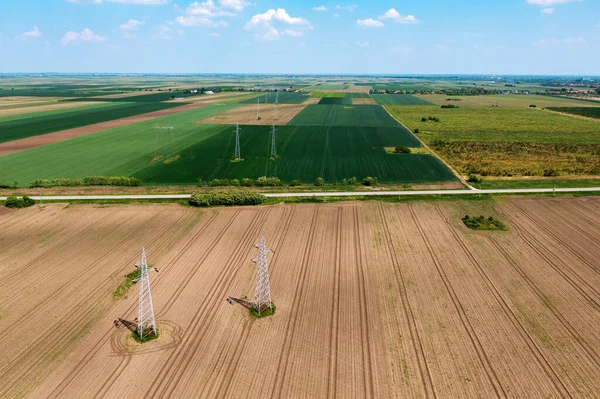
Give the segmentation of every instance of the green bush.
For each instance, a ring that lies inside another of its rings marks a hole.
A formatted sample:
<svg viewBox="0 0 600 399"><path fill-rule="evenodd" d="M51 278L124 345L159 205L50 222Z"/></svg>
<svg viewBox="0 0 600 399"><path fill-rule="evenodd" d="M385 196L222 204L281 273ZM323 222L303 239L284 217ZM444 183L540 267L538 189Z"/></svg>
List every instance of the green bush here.
<svg viewBox="0 0 600 399"><path fill-rule="evenodd" d="M246 178L242 178L240 184L241 182L241 186L250 187L254 186L254 181L252 179Z"/></svg>
<svg viewBox="0 0 600 399"><path fill-rule="evenodd" d="M352 178L344 179L343 178L342 183L345 185L356 185L357 181L358 180L354 177L350 177Z"/></svg>
<svg viewBox="0 0 600 399"><path fill-rule="evenodd" d="M231 206L254 205L262 204L266 198L262 194L247 190L240 190L238 191L220 191L209 193L195 193L190 197L189 202L190 205L198 207L217 206Z"/></svg>
<svg viewBox="0 0 600 399"><path fill-rule="evenodd" d="M475 230L500 230L504 231L508 230L508 227L498 220L491 216L486 219L483 215L476 217L472 217L466 214L462 219L463 223L468 227Z"/></svg>
<svg viewBox="0 0 600 399"><path fill-rule="evenodd" d="M316 185L314 186L320 186L324 185L325 181L324 178L320 177L317 177L314 184Z"/></svg>
<svg viewBox="0 0 600 399"><path fill-rule="evenodd" d="M372 177L368 176L370 177L365 177L363 180L363 185L366 186L376 186L378 182L378 181L377 177Z"/></svg>
<svg viewBox="0 0 600 399"><path fill-rule="evenodd" d="M411 152L410 148L400 145L396 145L394 149L394 153L411 153Z"/></svg>
<svg viewBox="0 0 600 399"><path fill-rule="evenodd" d="M470 183L474 183L479 184L483 182L483 179L476 176L478 175L471 173L466 181Z"/></svg>
<svg viewBox="0 0 600 399"><path fill-rule="evenodd" d="M6 201L5 206L8 208L23 208L31 206L35 204L34 200L27 196L23 196L22 198L18 198L15 196L9 196Z"/></svg>
<svg viewBox="0 0 600 399"><path fill-rule="evenodd" d="M291 179L290 186L298 186L302 185L301 179L293 179L292 181Z"/></svg>
<svg viewBox="0 0 600 399"><path fill-rule="evenodd" d="M240 181L237 179L233 179L231 180L230 181L230 185L235 187L240 186Z"/></svg>
<svg viewBox="0 0 600 399"><path fill-rule="evenodd" d="M279 178L275 177L269 177L263 176L256 179L256 186L262 187L271 186L278 186L282 185L282 184Z"/></svg>
<svg viewBox="0 0 600 399"><path fill-rule="evenodd" d="M419 134L420 132L421 131L417 128L414 129L414 134Z"/></svg>
<svg viewBox="0 0 600 399"><path fill-rule="evenodd" d="M119 176L111 176L107 177L103 176L89 176L91 177L79 178L66 178L40 179L34 180L30 182L30 187L33 188L39 187L43 188L56 187L83 186L140 186L141 182L139 179L131 177Z"/></svg>
<svg viewBox="0 0 600 399"><path fill-rule="evenodd" d="M230 181L227 179L212 179L209 185L213 187L222 186L228 186L230 185Z"/></svg>
<svg viewBox="0 0 600 399"><path fill-rule="evenodd" d="M451 104L443 104L445 105L441 105L441 107L442 109L447 108L459 108L458 106Z"/></svg>
<svg viewBox="0 0 600 399"><path fill-rule="evenodd" d="M530 104L529 107L532 108L536 108L536 104Z"/></svg>

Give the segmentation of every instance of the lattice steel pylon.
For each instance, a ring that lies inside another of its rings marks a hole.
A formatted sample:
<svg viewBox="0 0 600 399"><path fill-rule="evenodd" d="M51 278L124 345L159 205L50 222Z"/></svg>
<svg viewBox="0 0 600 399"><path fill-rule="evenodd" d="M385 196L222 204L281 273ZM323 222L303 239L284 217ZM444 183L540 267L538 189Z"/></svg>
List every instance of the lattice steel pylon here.
<svg viewBox="0 0 600 399"><path fill-rule="evenodd" d="M241 158L240 149L240 143L239 130L240 132L239 124L236 124L236 132L235 151L234 158L238 160L242 159Z"/></svg>
<svg viewBox="0 0 600 399"><path fill-rule="evenodd" d="M272 158L277 157L276 148L276 129L274 123L272 127L271 142L271 153L270 155Z"/></svg>
<svg viewBox="0 0 600 399"><path fill-rule="evenodd" d="M278 120L278 88L276 88L276 94L274 110L274 120Z"/></svg>
<svg viewBox="0 0 600 399"><path fill-rule="evenodd" d="M138 280L140 284L139 297L137 334L142 338L157 334L156 326L153 308L147 262L145 248L142 248L142 259L140 264L136 264L136 266L141 268L140 276Z"/></svg>
<svg viewBox="0 0 600 399"><path fill-rule="evenodd" d="M259 314L269 308L273 306L271 298L270 285L269 278L267 257L269 252L274 252L266 248L264 233L264 230L261 234L260 242L256 246L259 250L259 254L257 258L252 261L257 263L256 285L255 289L253 306L255 311Z"/></svg>
<svg viewBox="0 0 600 399"><path fill-rule="evenodd" d="M256 119L259 120L260 118L260 98L257 98L257 114Z"/></svg>

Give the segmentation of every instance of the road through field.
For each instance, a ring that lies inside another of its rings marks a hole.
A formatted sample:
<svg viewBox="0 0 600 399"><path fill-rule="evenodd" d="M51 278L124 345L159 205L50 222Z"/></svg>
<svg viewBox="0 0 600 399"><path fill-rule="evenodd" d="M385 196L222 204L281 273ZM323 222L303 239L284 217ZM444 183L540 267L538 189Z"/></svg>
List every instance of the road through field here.
<svg viewBox="0 0 600 399"><path fill-rule="evenodd" d="M415 202L396 204L372 201L323 204L291 204L199 210L174 204L114 206L50 204L44 209L1 210L0 261L0 351L4 361L0 366L0 396L42 398L151 397L252 398L265 397L336 398L502 398L525 397L588 398L600 391L597 373L600 366L600 272L596 261L600 255L600 197L509 198L486 201ZM159 272L151 274L152 293L160 338L144 344L135 343L127 326L137 317L137 285L122 300L113 299L112 292L139 257L142 245L146 248L149 263ZM253 299L256 247L262 230L272 251L268 258L272 296L277 309L273 317L251 318L245 304ZM466 213L492 214L508 224L510 231L473 231L459 220Z"/></svg>

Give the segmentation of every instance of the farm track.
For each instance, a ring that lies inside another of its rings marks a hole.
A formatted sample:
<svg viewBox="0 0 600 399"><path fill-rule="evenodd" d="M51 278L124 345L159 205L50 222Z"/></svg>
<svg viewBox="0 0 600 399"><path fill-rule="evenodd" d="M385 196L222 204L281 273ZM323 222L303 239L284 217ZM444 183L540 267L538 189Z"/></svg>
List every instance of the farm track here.
<svg viewBox="0 0 600 399"><path fill-rule="evenodd" d="M600 308L594 290L599 280L585 263L554 241L561 239L572 246L579 235L582 245L587 245L600 215L587 209L597 209L599 198L504 199L493 208L511 229L506 232L469 231L459 220L466 207L485 214L488 205L470 202L446 202L394 204L355 202L197 210L170 205L97 207L82 205L61 209L50 204L37 221L25 211L17 212L24 224L14 224L1 241L24 258L0 270L0 292L9 287L3 277L44 258L49 270L28 267L11 279L23 287L40 272L45 282L35 287L35 296L25 289L10 291L9 307L0 302L0 328L4 333L1 352L17 358L1 372L0 396L101 398L119 396L251 398L266 397L430 397L528 397L594 397L598 389ZM152 275L152 287L160 339L141 346L130 341L128 329L113 327L115 317L132 320L136 313L136 286L124 300L115 301L109 293L138 257L141 242L149 252L149 262L161 271ZM254 286L256 238L261 229L265 231L268 247L276 251L269 256L269 272L277 314L263 319L252 319L245 307L224 301L229 296L250 300ZM556 239L521 214L514 202L554 233ZM559 218L584 213L576 229ZM30 305L35 301L49 301L46 312ZM0 220L18 221L11 212L0 215ZM564 225L565 237L548 223ZM44 244L22 253L34 241ZM43 324L51 334L32 328ZM95 272L82 279L92 264Z"/></svg>
<svg viewBox="0 0 600 399"><path fill-rule="evenodd" d="M463 305L457 295L443 268L434 248L424 231L422 226L410 203L408 207L413 221L422 240L425 244L436 268L438 273L442 280L446 289L449 294L464 329L468 334L470 342L475 349L480 362L484 369L497 397L507 397L507 393L505 392L491 363L489 358L486 353L484 348L467 316Z"/></svg>
<svg viewBox="0 0 600 399"><path fill-rule="evenodd" d="M377 204L382 224L382 228L385 239L386 246L389 257L393 264L397 284L401 288L403 309L407 324L410 326L411 341L413 345L413 349L418 361L419 376L423 387L423 392L425 397L437 397L434 384L432 378L426 359L422 341L419 335L416 325L415 317L408 298L406 286L394 248L390 234L390 230L384 213L382 203Z"/></svg>

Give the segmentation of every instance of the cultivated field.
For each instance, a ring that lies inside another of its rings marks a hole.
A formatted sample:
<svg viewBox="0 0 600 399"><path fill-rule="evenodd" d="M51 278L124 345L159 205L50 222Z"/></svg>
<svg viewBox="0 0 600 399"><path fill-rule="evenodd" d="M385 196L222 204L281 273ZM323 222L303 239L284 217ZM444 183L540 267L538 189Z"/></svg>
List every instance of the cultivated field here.
<svg viewBox="0 0 600 399"><path fill-rule="evenodd" d="M198 123L205 124L225 124L230 125L234 124L255 125L285 125L299 113L304 109L304 105L286 104L279 104L277 107L278 119L274 120L275 114L275 105L271 103L259 105L260 119L257 119L257 105L245 105L198 121Z"/></svg>
<svg viewBox="0 0 600 399"><path fill-rule="evenodd" d="M7 250L0 253L0 329L3 333L0 397L225 397L229 398L280 397L404 397L425 398L594 397L600 390L598 375L600 338L599 302L600 204L598 197L548 199L503 199L499 203L483 201L389 204L377 202L291 205L201 211L175 206L61 206L0 213L3 230L0 243ZM129 329L112 325L117 317L132 322L137 315L136 286L125 299L113 300L112 291L131 270L144 245L151 263L160 273L151 273L154 305L161 337L142 346L129 339ZM267 319L252 319L244 307L226 303L227 296L252 299L256 250L253 246L263 229L274 254L269 257L272 295L278 311ZM466 213L495 215L511 226L509 232L479 232L468 230L459 219Z"/></svg>
<svg viewBox="0 0 600 399"><path fill-rule="evenodd" d="M432 105L432 103L421 98L413 95L407 94L371 94L371 97L378 103L382 105Z"/></svg>
<svg viewBox="0 0 600 399"><path fill-rule="evenodd" d="M513 94L505 95L458 96L439 94L428 94L426 95L418 95L418 97L431 103L442 105L449 104L461 107L466 106L478 106L489 107L494 106L505 107L528 107L535 104L537 108L556 106L589 107L598 106L599 104L561 97L557 97L541 95L517 95Z"/></svg>

